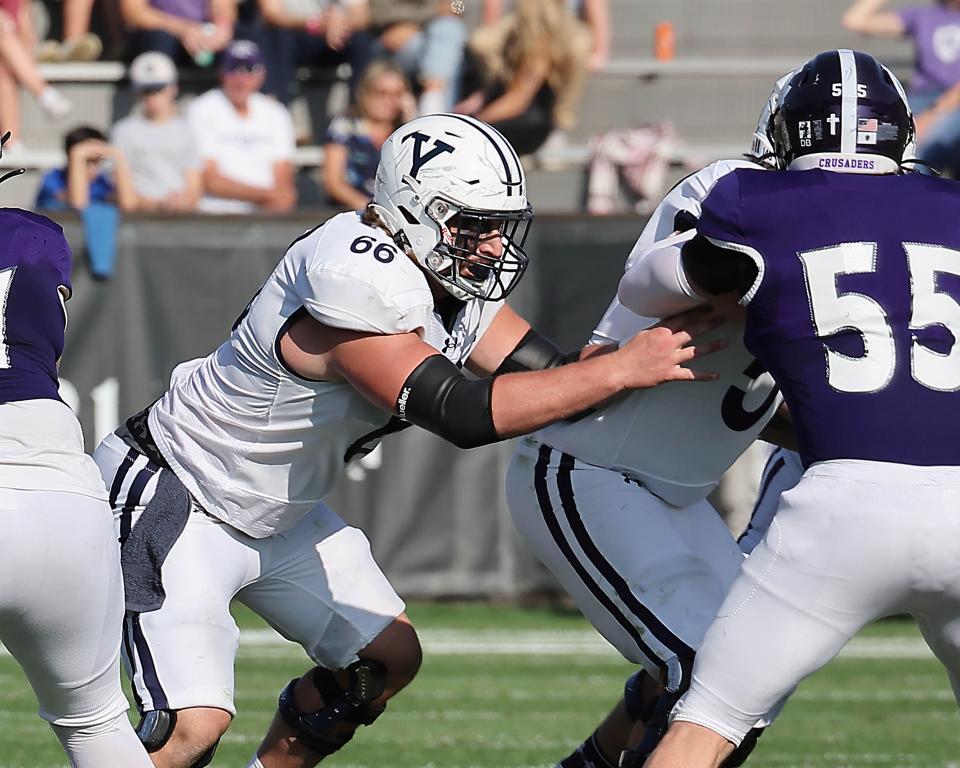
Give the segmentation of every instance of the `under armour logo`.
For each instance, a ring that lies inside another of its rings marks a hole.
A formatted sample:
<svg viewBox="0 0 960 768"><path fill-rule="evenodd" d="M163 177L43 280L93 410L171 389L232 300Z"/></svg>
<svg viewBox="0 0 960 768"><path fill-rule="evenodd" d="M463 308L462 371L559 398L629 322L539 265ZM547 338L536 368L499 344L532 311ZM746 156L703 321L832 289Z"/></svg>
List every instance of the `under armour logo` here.
<svg viewBox="0 0 960 768"><path fill-rule="evenodd" d="M410 176L416 179L419 171L426 163L441 154L454 152L455 148L451 145L438 139L434 139L434 146L425 154L422 153L423 145L430 141L430 137L420 132L414 132L404 137L402 142L412 138L414 140L413 159Z"/></svg>

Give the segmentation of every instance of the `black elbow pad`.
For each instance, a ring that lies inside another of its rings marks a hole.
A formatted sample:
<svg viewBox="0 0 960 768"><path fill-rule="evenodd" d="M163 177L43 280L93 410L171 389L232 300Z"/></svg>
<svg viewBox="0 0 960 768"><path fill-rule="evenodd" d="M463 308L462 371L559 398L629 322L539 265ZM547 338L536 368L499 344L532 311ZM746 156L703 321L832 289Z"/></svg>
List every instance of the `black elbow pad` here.
<svg viewBox="0 0 960 768"><path fill-rule="evenodd" d="M411 373L402 386L396 405L396 412L400 418L423 428L462 448L471 448L499 441L492 418L491 397L493 378L469 379L443 355L437 354L426 358Z"/></svg>

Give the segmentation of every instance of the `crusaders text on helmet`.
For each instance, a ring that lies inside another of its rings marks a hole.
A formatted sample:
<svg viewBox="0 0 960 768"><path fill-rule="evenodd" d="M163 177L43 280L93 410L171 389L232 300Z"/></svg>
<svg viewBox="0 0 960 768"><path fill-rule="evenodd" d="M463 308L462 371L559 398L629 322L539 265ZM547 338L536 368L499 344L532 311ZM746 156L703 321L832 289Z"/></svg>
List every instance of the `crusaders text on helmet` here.
<svg viewBox="0 0 960 768"><path fill-rule="evenodd" d="M779 167L800 170L816 168L857 173L896 173L905 159L910 159L913 152L915 129L912 115L902 86L894 75L870 55L856 51L841 49L819 54L804 64L784 86L779 107L773 116L773 144Z"/></svg>
<svg viewBox="0 0 960 768"><path fill-rule="evenodd" d="M400 127L384 143L376 176L373 207L400 246L411 252L420 266L439 281L446 290L459 299L501 300L513 289L526 269L528 258L522 248L534 213L527 202L524 172L517 155L507 140L496 129L467 115L437 114L420 117Z"/></svg>

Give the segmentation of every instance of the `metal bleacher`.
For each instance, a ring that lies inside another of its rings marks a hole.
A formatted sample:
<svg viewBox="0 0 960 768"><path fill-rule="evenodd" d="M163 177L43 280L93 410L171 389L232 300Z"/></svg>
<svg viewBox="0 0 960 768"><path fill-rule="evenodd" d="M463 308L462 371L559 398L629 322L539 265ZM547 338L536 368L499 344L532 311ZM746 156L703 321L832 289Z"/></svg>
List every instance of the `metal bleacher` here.
<svg viewBox="0 0 960 768"><path fill-rule="evenodd" d="M910 48L906 42L860 38L841 29L840 18L849 0L611 0L613 27L612 56L604 70L593 75L584 94L579 121L558 163L542 168L533 158L528 165L532 198L540 211L581 211L589 138L613 129L669 120L684 143L676 158L675 177L691 167L745 150L760 108L775 78L818 51L836 47L862 48L881 58L905 78L911 69ZM128 112L133 102L121 63L98 62L91 64L44 65L42 72L73 100L77 111L65 126L47 123L30 97L23 98L24 142L28 149L16 157L2 158L0 166L25 165L29 170L27 178L0 187L0 204L29 205L41 170L63 163L60 138L65 129L82 122L106 127ZM343 104L343 73L305 82L305 96L296 107L297 122L308 135L318 136L330 111ZM663 62L652 57L654 27L664 20L674 24L676 57ZM322 162L322 150L314 145L300 148L297 161L307 175ZM198 77L185 75L181 88L188 96L214 84L210 72ZM476 19L478 0L468 4L468 18Z"/></svg>

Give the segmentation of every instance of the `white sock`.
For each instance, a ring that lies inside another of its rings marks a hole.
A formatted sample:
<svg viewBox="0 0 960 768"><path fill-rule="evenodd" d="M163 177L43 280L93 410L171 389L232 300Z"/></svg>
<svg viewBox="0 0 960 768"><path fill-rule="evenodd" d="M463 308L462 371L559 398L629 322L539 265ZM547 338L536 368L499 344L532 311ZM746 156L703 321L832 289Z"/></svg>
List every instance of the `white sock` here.
<svg viewBox="0 0 960 768"><path fill-rule="evenodd" d="M265 768L261 762L258 757L255 752L255 754L251 761L246 768Z"/></svg>
<svg viewBox="0 0 960 768"><path fill-rule="evenodd" d="M152 763L140 741L137 737L124 711L108 722L90 726L72 727L52 725L52 728L61 742L73 766L77 768L152 768Z"/></svg>

